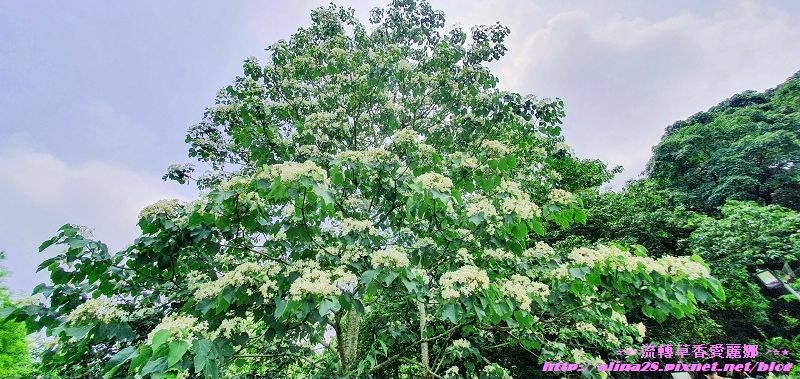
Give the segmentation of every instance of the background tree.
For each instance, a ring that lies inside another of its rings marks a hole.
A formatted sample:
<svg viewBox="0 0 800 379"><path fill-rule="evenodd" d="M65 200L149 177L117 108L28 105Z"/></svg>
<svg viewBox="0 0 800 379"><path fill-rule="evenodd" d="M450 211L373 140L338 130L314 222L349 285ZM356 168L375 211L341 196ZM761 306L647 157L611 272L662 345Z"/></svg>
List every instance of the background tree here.
<svg viewBox="0 0 800 379"><path fill-rule="evenodd" d="M44 327L56 344L42 360L53 370L91 361L106 362L107 376L168 378L192 376L215 378L221 375L311 377L509 377L500 349L515 348L526 361L563 360L596 363L603 354L644 339L645 326L627 322L626 311L659 320L692 315L699 300L724 295L698 256L651 258L612 244L559 252L540 240L548 222L563 227L586 220L581 199L571 192L610 176L603 163L575 159L559 135L562 103L499 90L485 63L502 57L507 29L498 25L443 31L444 15L423 2L393 1L388 8L372 10L369 28L356 19L353 11L332 5L312 12L312 24L270 47L266 65L248 58L243 75L219 94L216 105L189 132L190 155L211 166L196 182L208 192L191 204L163 200L142 210L139 224L143 233L129 248L112 255L104 245L68 224L40 247L61 246L65 251L39 266L49 271L52 282L34 289L49 301L14 309L11 317L27 321L32 331ZM190 166L173 166L165 177L185 182L193 179Z"/></svg>
<svg viewBox="0 0 800 379"><path fill-rule="evenodd" d="M699 113L684 121L677 122L668 128L660 143L654 149L654 154L648 166L649 176L668 188L678 191L685 197L684 202L691 208L711 213L728 200L751 200L766 204L777 204L800 211L800 172L796 169L800 158L800 72L779 86L763 93L749 91L736 95L705 112Z"/></svg>
<svg viewBox="0 0 800 379"><path fill-rule="evenodd" d="M697 229L692 233L689 242L690 251L704 257L726 288L737 289L730 292L726 301L715 305L715 319L726 329L726 337L732 341L753 338L759 339L778 336L792 336L800 332L800 301L769 301L762 295L753 275L757 270L770 269L779 274L785 263L793 265L800 260L800 213L777 205L763 206L750 202L730 201L721 208L722 218L716 219L706 216L695 220Z"/></svg>
<svg viewBox="0 0 800 379"><path fill-rule="evenodd" d="M4 378L13 379L30 377L34 373L30 358L29 347L25 325L14 321L0 319L0 378ZM0 308L11 306L11 301L7 290L1 285L0 286ZM0 265L0 285L5 277L6 273ZM4 253L0 250L0 263L5 259Z"/></svg>

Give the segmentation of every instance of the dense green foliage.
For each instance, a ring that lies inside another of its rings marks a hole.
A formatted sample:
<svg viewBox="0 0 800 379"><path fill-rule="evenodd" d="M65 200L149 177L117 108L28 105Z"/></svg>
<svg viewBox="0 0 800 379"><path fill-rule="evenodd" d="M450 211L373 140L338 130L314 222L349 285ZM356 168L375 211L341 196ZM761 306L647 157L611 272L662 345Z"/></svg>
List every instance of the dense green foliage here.
<svg viewBox="0 0 800 379"><path fill-rule="evenodd" d="M563 230L556 230L546 237L549 242L568 248L594 241L614 241L629 245L644 245L652 256L662 256L684 251L684 244L692 229L687 223L692 214L677 199L673 192L659 188L650 180L640 180L628 183L624 191L600 193L596 188L582 193L587 209L589 222Z"/></svg>
<svg viewBox="0 0 800 379"><path fill-rule="evenodd" d="M26 330L23 324L9 320L4 320L0 319L0 378L13 379L30 377L33 373L33 367L30 360L29 349ZM2 281L5 275L4 269L0 265L0 308L10 306L10 299L8 293L2 285ZM0 250L0 263L4 258L4 254Z"/></svg>
<svg viewBox="0 0 800 379"><path fill-rule="evenodd" d="M778 273L786 263L794 264L800 261L800 213L775 205L766 206L729 200L721 209L722 215L720 219L704 216L696 220L696 228L689 240L689 250L704 257L725 286L736 291L730 291L726 301L715 306L719 316L715 318L722 326L728 339L735 341L766 336L792 336L800 333L800 302L796 300L788 304L783 301L774 302L773 306L760 292L752 274L759 270L771 269Z"/></svg>
<svg viewBox="0 0 800 379"><path fill-rule="evenodd" d="M728 200L753 200L765 204L777 204L800 211L800 171L796 170L800 158L800 72L774 89L761 93L750 91L738 94L705 112L698 113L687 120L677 122L668 128L659 145L654 148L654 154L648 168L649 175L665 187L678 192L683 196L685 204L691 208L710 213Z"/></svg>
<svg viewBox="0 0 800 379"><path fill-rule="evenodd" d="M800 341L800 303L792 296L775 297L762 291L753 274L768 268L794 287L798 285L780 273L785 264L800 268L800 215L798 211L798 173L796 166L800 152L800 72L776 88L763 93L747 92L737 95L706 112L699 113L668 128L649 165L649 177L630 183L621 192L591 193L585 196L588 223L548 236L556 246L568 248L591 241L614 241L642 245L655 257L665 253L684 255L698 254L708 262L714 275L720 279L728 295L725 301L702 307L689 327L657 324L645 321L654 341L681 343L685 341L723 341L733 343L747 342L796 352L787 360L796 362L800 357L794 349Z"/></svg>

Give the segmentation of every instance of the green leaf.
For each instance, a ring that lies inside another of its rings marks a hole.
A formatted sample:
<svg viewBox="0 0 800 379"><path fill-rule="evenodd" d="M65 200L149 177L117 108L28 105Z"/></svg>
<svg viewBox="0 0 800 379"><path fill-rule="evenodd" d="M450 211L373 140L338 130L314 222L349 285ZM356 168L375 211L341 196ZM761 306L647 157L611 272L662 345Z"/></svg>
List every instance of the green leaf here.
<svg viewBox="0 0 800 379"><path fill-rule="evenodd" d="M212 352L213 345L211 341L204 339L196 340L193 345L194 357L194 367L196 372L203 372L205 368L213 358L215 358L213 351Z"/></svg>
<svg viewBox="0 0 800 379"><path fill-rule="evenodd" d="M399 275L400 274L394 271L389 271L384 278L384 282L387 287L390 286Z"/></svg>
<svg viewBox="0 0 800 379"><path fill-rule="evenodd" d="M328 314L332 308L333 304L330 300L326 299L325 299L320 303L319 308L319 314L320 316L324 316Z"/></svg>
<svg viewBox="0 0 800 379"><path fill-rule="evenodd" d="M326 204L333 204L334 200L332 194L330 190L321 186L317 183L313 183L313 192L318 196L323 199Z"/></svg>
<svg viewBox="0 0 800 379"><path fill-rule="evenodd" d="M451 303L449 303L444 306L443 311L443 317L447 320L454 324L458 323L458 317L456 308L455 304Z"/></svg>
<svg viewBox="0 0 800 379"><path fill-rule="evenodd" d="M274 316L276 319L280 319L287 309L288 301L284 299L277 299L276 302L276 308L274 312Z"/></svg>
<svg viewBox="0 0 800 379"><path fill-rule="evenodd" d="M38 251L41 252L51 246L59 240L60 236L55 236L45 241L38 247Z"/></svg>
<svg viewBox="0 0 800 379"><path fill-rule="evenodd" d="M163 373L167 369L166 360L163 358L156 358L158 359L148 361L142 369L140 373L143 377L155 373Z"/></svg>
<svg viewBox="0 0 800 379"><path fill-rule="evenodd" d="M134 346L128 346L120 351L110 359L107 365L107 371L104 375L104 378L107 379L113 377L114 373L120 369L124 363L125 363L133 357L137 352L137 348Z"/></svg>
<svg viewBox="0 0 800 379"><path fill-rule="evenodd" d="M183 340L172 341L169 345L169 351L167 359L167 367L171 367L181 360L183 356L189 348L189 344Z"/></svg>
<svg viewBox="0 0 800 379"><path fill-rule="evenodd" d="M159 347L165 343L169 338L171 334L172 333L168 330L158 330L153 337L151 344L153 351L157 351Z"/></svg>

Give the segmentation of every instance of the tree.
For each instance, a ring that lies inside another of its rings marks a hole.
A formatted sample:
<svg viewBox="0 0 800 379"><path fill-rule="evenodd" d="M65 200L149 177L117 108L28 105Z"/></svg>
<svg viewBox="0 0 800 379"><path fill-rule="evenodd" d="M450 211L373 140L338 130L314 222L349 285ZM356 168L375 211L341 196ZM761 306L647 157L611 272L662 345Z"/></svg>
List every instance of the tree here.
<svg viewBox="0 0 800 379"><path fill-rule="evenodd" d="M31 363L26 331L24 325L13 321L0 319L0 378L5 378L12 379L29 377L33 372ZM12 304L10 298L5 288L0 287L0 308L8 307ZM5 272L0 266L0 281L5 277ZM0 250L0 262L4 261L4 253Z"/></svg>
<svg viewBox="0 0 800 379"><path fill-rule="evenodd" d="M800 332L800 313L797 301L789 302L771 302L762 295L753 274L759 270L772 269L779 273L785 262L793 265L800 261L800 213L777 205L764 206L751 202L728 201L721 209L722 217L718 219L706 216L695 220L696 227L689 239L689 251L703 257L710 265L713 271L720 279L724 287L732 289L727 299L713 307L715 318L726 329L726 334L731 341L749 338L762 339L769 337L790 337Z"/></svg>
<svg viewBox="0 0 800 379"><path fill-rule="evenodd" d="M661 188L652 180L648 179L641 180L629 182L622 191L600 193L597 189L583 192L583 198L587 214L587 222L562 230L556 230L545 237L549 243L570 246L578 245L593 241L615 242L630 245L640 245L646 248L650 256L658 256L674 254L686 255L685 243L693 229L687 222L693 217L693 213L686 210L674 191Z"/></svg>
<svg viewBox="0 0 800 379"><path fill-rule="evenodd" d="M800 72L774 89L761 93L749 91L734 96L706 112L701 112L684 121L677 122L668 128L659 145L654 148L654 154L648 166L648 175L666 187L677 191L684 196L684 202L692 209L710 212L723 205L726 200L749 200L767 204L776 204L800 211L800 173L797 169L800 155Z"/></svg>
<svg viewBox="0 0 800 379"><path fill-rule="evenodd" d="M560 136L561 103L502 91L484 64L502 57L507 29L499 25L474 27L470 35L457 28L443 33L444 16L426 3L400 0L372 11L369 29L354 18L353 11L332 5L312 12L312 25L271 46L267 65L248 58L243 75L218 95L217 103L187 135L191 155L210 165L210 170L196 181L209 192L191 204L163 200L142 210L139 223L143 234L128 248L113 255L102 245L68 224L40 247L63 246L64 252L42 263L54 282L34 289L50 302L17 308L12 315L58 340L43 360L52 371L86 360L107 362L107 376L168 378L194 376L214 378L236 371L238 377L269 375L291 377L509 377L497 349L516 347L531 360L599 361L601 355L644 338L644 326L628 323L624 313L634 309L660 321L693 314L698 300L724 295L699 257L663 257L656 260L618 246L598 246L559 253L540 240L547 222L565 227L586 220L581 199L566 189L592 184L609 175L602 163L574 159ZM173 166L165 177L185 182L193 179L188 166ZM585 173L585 177L562 181L562 172Z"/></svg>

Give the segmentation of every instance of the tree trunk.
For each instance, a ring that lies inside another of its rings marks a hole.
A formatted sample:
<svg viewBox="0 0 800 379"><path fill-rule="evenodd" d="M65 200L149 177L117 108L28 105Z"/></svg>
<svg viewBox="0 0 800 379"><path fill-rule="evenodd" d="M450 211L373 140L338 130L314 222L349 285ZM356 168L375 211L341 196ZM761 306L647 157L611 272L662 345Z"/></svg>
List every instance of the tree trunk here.
<svg viewBox="0 0 800 379"><path fill-rule="evenodd" d="M348 313L348 316L345 335L346 335L345 341L344 352L345 363L349 370L355 367L356 364L360 323L360 316L355 309L351 309Z"/></svg>
<svg viewBox="0 0 800 379"><path fill-rule="evenodd" d="M423 342L420 344L421 352L421 363L423 371L422 376L423 379L431 379L432 377L430 374L429 351L429 347L428 342ZM418 306L420 322L420 339L423 340L428 337L426 335L427 323L427 317L426 308L424 303L422 300L418 302Z"/></svg>

